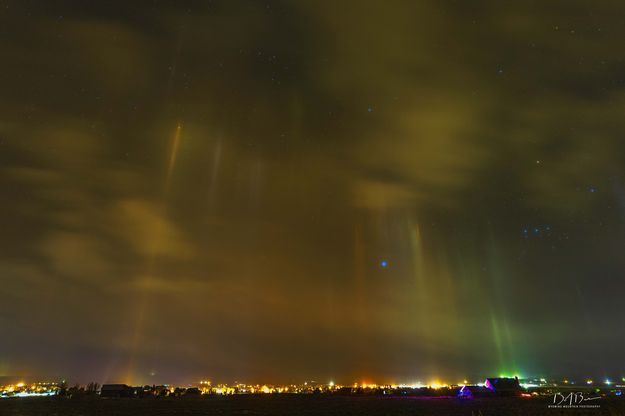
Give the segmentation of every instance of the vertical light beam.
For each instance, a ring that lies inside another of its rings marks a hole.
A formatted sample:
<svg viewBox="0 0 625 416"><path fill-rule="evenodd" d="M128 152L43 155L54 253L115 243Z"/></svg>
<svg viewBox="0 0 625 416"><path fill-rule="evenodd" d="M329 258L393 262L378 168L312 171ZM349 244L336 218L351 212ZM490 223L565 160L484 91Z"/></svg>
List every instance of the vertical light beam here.
<svg viewBox="0 0 625 416"><path fill-rule="evenodd" d="M156 229L147 238L146 242L151 248L147 261L144 287L141 292L140 297L136 305L135 322L129 360L125 378L125 383L131 383L136 382L136 357L140 352L145 322L148 315L149 303L149 292L153 278L154 271L160 249L159 245L163 241L158 237L161 235L164 222L160 220L156 225ZM183 126L178 122L175 132L169 154L166 173L160 205L158 209L160 218L165 217L167 206L167 201L171 186L172 179L177 160L182 134Z"/></svg>

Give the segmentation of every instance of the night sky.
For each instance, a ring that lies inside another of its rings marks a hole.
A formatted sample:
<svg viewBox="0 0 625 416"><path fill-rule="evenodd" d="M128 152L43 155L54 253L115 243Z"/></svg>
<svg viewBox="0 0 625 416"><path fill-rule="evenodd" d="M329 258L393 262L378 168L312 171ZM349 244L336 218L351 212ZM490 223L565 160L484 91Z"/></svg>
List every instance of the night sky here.
<svg viewBox="0 0 625 416"><path fill-rule="evenodd" d="M150 383L205 380L279 382L318 380L323 382L449 380L504 374L581 377L625 376L625 280L625 12L618 1L269 1L0 1L0 376Z"/></svg>

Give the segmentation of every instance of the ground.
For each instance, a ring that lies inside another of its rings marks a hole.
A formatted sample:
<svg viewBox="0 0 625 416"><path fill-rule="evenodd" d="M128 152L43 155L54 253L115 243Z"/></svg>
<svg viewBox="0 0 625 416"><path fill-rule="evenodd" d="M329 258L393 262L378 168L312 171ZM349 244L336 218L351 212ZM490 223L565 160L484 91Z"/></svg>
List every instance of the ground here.
<svg viewBox="0 0 625 416"><path fill-rule="evenodd" d="M341 416L362 415L383 416L402 415L419 416L532 416L541 415L558 416L562 415L625 416L625 400L605 399L600 400L600 408L586 409L549 409L550 398L539 398L523 399L511 398L460 400L453 398L427 398L360 396L281 395L277 396L254 396L142 399L111 399L89 398L70 399L64 398L17 398L0 400L0 416L127 416L219 415L280 416L295 415L314 416L318 415Z"/></svg>

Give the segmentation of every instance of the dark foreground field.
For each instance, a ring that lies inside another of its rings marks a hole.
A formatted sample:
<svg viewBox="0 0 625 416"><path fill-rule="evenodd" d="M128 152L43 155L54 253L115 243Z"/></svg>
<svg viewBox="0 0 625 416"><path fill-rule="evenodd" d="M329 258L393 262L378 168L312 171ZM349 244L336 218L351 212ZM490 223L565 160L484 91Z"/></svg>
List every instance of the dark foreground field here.
<svg viewBox="0 0 625 416"><path fill-rule="evenodd" d="M131 416L200 415L248 415L252 416L271 415L327 415L336 416L367 415L378 416L397 415L424 416L434 415L453 416L473 416L594 415L625 416L625 400L603 399L598 401L601 408L585 409L548 409L550 400L546 398L518 399L513 398L481 399L462 401L455 399L398 398L382 397L326 396L283 395L279 396L251 396L155 399L108 399L90 398L74 399L52 398L17 398L0 400L0 416L88 416L92 415L105 416Z"/></svg>

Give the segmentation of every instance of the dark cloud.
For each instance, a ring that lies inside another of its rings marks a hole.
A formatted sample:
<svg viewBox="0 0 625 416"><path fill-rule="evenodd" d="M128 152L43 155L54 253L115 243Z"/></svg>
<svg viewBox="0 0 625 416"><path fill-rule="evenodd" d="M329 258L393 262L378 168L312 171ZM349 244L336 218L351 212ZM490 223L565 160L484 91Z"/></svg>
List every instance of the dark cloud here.
<svg viewBox="0 0 625 416"><path fill-rule="evenodd" d="M624 201L623 92L622 13L614 3L460 2L187 2L182 3L8 2L2 4L0 45L5 60L0 76L0 228L1 314L0 375L22 374L139 382L189 381L201 377L228 380L368 379L405 381L477 376L499 372L617 375L617 351L624 329L618 318ZM579 355L596 357L591 363L579 364Z"/></svg>

